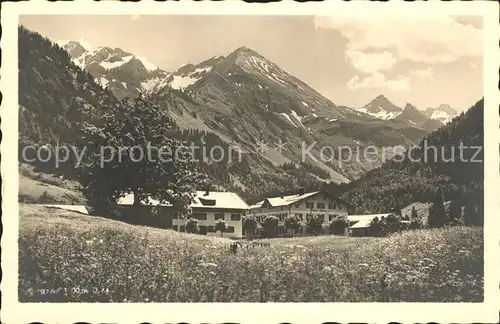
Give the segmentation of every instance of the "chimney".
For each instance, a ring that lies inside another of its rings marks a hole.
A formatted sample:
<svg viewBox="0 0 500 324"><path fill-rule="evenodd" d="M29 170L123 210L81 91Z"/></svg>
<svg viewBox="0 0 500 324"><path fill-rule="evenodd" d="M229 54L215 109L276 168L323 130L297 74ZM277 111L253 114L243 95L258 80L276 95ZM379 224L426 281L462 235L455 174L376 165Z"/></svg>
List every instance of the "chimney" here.
<svg viewBox="0 0 500 324"><path fill-rule="evenodd" d="M282 199L284 199L284 194L282 190L280 193L281 200Z"/></svg>
<svg viewBox="0 0 500 324"><path fill-rule="evenodd" d="M298 195L300 196L304 194L304 188L303 187L299 187L298 190Z"/></svg>

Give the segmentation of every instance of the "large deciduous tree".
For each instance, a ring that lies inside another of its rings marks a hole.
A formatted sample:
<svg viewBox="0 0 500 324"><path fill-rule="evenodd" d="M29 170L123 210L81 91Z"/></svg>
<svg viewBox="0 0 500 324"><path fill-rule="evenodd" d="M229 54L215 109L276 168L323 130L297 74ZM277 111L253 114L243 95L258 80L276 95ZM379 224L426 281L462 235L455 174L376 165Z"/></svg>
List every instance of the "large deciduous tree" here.
<svg viewBox="0 0 500 324"><path fill-rule="evenodd" d="M134 206L153 198L161 203L168 202L181 212L186 212L193 196L195 187L202 177L196 170L188 144L173 137L176 126L165 110L160 109L157 105L140 96L132 101L126 98L119 103L110 102L103 108L104 112L97 125L83 123L83 135L78 147L85 148L84 158L79 170L79 178L85 193L94 207L107 207L126 193L134 193Z"/></svg>

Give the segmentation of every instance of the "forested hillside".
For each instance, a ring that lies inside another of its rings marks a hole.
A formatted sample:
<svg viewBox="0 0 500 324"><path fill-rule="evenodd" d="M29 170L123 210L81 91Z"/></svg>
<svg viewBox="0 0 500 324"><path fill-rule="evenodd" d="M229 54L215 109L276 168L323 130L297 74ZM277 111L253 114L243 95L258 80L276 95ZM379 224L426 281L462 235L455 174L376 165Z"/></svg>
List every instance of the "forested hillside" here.
<svg viewBox="0 0 500 324"><path fill-rule="evenodd" d="M90 73L84 71L73 62L67 52L56 44L36 33L19 27L19 162L28 162L36 167L32 174L41 172L76 180L75 156L71 151L67 161L60 161L57 166L54 156L56 145L78 146L78 153L82 153L84 143L77 141L82 137L85 127L102 127L104 113L111 107L124 104L116 99L111 91L101 87ZM205 147L209 160L211 147L219 146L226 154L219 162L219 157L215 155L216 162L200 160L196 167L203 173L207 175L214 187L220 190L234 190L248 200L254 200L267 193L282 190L291 190L299 186L314 189L323 183L314 172L322 171L325 178L329 177L322 168L298 167L292 170L286 170L264 158L256 152L243 147L241 157L236 150L229 161L228 146L241 146L213 132L208 127L204 130L179 127L175 120L171 120L172 130L169 136ZM184 108L195 104L183 91L172 89L161 97L144 95L142 100L151 106L156 102L160 102L161 108L171 115L181 114ZM27 145L44 146L51 150L40 150L43 161L36 157L33 149L22 152ZM52 155L51 159L46 160L48 153ZM196 114L189 117L196 120Z"/></svg>
<svg viewBox="0 0 500 324"><path fill-rule="evenodd" d="M433 201L438 189L442 190L445 200L453 200L461 197L463 204L473 204L476 211L482 218L483 190L483 121L484 100L480 99L471 109L457 117L451 122L432 133L420 143L420 149L413 150L411 155L413 162L409 159L407 153L402 161L400 156L383 164L380 168L371 171L359 179L349 184L341 185L329 184L328 188L333 192L342 194L343 198L356 206L359 212L383 212L404 207L409 204L417 201L428 202ZM437 157L431 147L436 147ZM427 160L425 156L425 147L427 147ZM463 149L459 150L462 142Z"/></svg>

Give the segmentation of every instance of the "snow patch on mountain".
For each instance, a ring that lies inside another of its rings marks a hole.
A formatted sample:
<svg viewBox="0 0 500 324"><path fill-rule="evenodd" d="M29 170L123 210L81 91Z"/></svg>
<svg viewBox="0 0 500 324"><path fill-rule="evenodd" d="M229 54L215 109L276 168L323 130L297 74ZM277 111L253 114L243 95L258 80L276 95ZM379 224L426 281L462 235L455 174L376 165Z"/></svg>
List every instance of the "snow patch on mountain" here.
<svg viewBox="0 0 500 324"><path fill-rule="evenodd" d="M100 79L96 79L96 82L102 86L104 89L110 81L104 77L100 77Z"/></svg>
<svg viewBox="0 0 500 324"><path fill-rule="evenodd" d="M433 119L438 120L444 123L445 124L451 121L451 118L452 120L454 116L452 116L449 114L443 111L434 110L430 118Z"/></svg>
<svg viewBox="0 0 500 324"><path fill-rule="evenodd" d="M170 82L170 86L173 88L178 90L183 89L197 82L200 78L193 77L189 76L173 76L173 80Z"/></svg>
<svg viewBox="0 0 500 324"><path fill-rule="evenodd" d="M457 111L450 106L446 104L442 104L435 108L428 108L425 112L426 116L427 116L432 119L437 120L444 124L448 123L449 122L455 117L458 115Z"/></svg>
<svg viewBox="0 0 500 324"><path fill-rule="evenodd" d="M378 106L379 110L376 112L372 112L374 111L364 107L358 109L359 112L367 114L375 118L385 120L393 119L402 113L402 111L393 111L389 112L383 109L382 107Z"/></svg>
<svg viewBox="0 0 500 324"><path fill-rule="evenodd" d="M99 65L108 70L113 69L119 67L128 62L134 58L134 55L130 55L121 58L118 60L111 62L107 61L107 60L100 63L101 64Z"/></svg>
<svg viewBox="0 0 500 324"><path fill-rule="evenodd" d="M204 75L212 70L212 66L207 66L205 67L201 67L195 68L193 72L184 73L180 75L172 74L172 80L169 84L171 88L178 89L185 88L195 83L201 79Z"/></svg>
<svg viewBox="0 0 500 324"><path fill-rule="evenodd" d="M169 85L169 83L167 77L153 77L155 78L150 78L142 82L141 81L141 86L146 92L150 92L154 90L155 89L159 89Z"/></svg>
<svg viewBox="0 0 500 324"><path fill-rule="evenodd" d="M299 127L295 124L287 113L280 113L280 115L284 116L294 127L298 128Z"/></svg>
<svg viewBox="0 0 500 324"><path fill-rule="evenodd" d="M305 118L300 116L295 112L297 111L291 110L291 117L293 117L302 128L312 134L313 134L310 128L306 128L302 121Z"/></svg>

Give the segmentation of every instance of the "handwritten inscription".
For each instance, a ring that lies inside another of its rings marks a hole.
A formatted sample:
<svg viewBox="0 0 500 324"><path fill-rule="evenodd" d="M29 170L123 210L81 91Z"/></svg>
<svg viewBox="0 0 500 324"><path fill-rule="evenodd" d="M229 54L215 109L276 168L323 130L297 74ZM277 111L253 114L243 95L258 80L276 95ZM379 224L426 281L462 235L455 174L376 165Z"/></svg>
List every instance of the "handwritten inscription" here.
<svg viewBox="0 0 500 324"><path fill-rule="evenodd" d="M90 288L78 287L58 287L56 288L28 288L27 291L28 295L40 295L44 296L59 295L66 295L64 296L75 295L89 294L98 295L108 295L110 292L108 288L100 288L94 287Z"/></svg>

